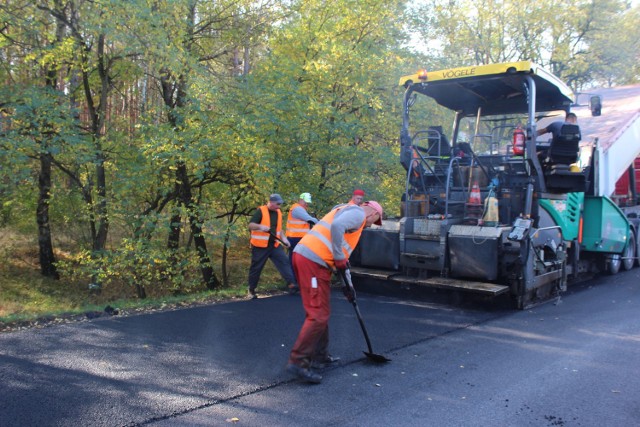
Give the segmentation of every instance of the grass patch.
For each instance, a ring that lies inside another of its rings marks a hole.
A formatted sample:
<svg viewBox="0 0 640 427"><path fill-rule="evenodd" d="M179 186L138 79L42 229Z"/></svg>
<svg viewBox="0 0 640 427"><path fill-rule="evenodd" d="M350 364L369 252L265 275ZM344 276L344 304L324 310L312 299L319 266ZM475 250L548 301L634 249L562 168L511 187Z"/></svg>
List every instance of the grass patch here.
<svg viewBox="0 0 640 427"><path fill-rule="evenodd" d="M2 228L0 240L0 298L0 324L9 324L32 321L36 319L75 315L92 312L103 312L107 305L126 312L131 312L209 303L244 298L247 292L246 284L250 260L250 251L245 247L234 252L235 256L230 261L231 278L229 287L212 291L207 290L204 285L185 294L176 294L161 287L150 290L147 299L139 299L129 286L114 284L105 287L99 291L89 289L90 280L70 279L63 276L59 281L41 276L38 262L37 243L28 239L23 235ZM285 283L271 263L267 263L262 273L258 289L259 293L275 294L284 290ZM66 254L57 250L56 255L58 259L65 259Z"/></svg>

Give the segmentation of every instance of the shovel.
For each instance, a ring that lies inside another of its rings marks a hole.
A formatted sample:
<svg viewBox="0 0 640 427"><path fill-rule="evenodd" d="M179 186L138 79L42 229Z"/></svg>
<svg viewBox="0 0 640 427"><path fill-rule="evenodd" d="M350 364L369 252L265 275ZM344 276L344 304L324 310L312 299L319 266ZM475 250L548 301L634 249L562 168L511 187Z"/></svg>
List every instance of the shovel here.
<svg viewBox="0 0 640 427"><path fill-rule="evenodd" d="M290 245L286 243L281 239L272 231L270 231L269 234L282 244L284 246L288 248L290 248Z"/></svg>
<svg viewBox="0 0 640 427"><path fill-rule="evenodd" d="M372 347L364 322L356 301L355 292L351 279L350 271L348 269L344 270L337 270L341 279L343 287L348 287L353 297L351 302L354 308L368 348L368 352L363 352L367 357L370 360L377 363L385 363L391 360L382 355L373 353Z"/></svg>

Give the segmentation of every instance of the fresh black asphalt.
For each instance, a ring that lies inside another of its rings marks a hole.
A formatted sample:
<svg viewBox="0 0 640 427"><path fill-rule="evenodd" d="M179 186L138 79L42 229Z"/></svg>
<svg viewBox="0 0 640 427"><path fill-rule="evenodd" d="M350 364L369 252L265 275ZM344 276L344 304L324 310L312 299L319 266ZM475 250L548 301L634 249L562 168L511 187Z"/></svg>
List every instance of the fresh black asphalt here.
<svg viewBox="0 0 640 427"><path fill-rule="evenodd" d="M124 317L117 316L84 322L0 334L0 426L11 426L230 425L435 425L490 425L503 426L533 425L628 426L640 424L640 316L640 268L612 277L600 277L577 287L557 305L550 303L528 310L516 311L480 306L454 306L440 303L359 293L357 298L375 351L392 359L390 363L379 366L368 361L361 351L367 349L353 310L337 289L332 295L331 352L342 357L337 366L324 371L324 383L317 385L301 384L283 371L288 355L304 317L299 297L286 295Z"/></svg>

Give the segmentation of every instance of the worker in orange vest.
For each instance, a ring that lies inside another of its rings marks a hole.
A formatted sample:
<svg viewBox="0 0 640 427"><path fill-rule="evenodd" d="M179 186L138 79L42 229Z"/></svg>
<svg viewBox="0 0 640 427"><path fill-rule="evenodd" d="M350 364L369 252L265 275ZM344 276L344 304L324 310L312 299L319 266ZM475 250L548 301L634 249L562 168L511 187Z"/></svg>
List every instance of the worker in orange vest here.
<svg viewBox="0 0 640 427"><path fill-rule="evenodd" d="M250 244L252 253L248 281L249 298L257 299L256 289L262 271L267 260L271 259L276 268L286 282L288 287L297 287L290 263L281 245L290 246L288 239L282 232L282 213L280 209L284 199L278 194L271 194L267 204L258 208L253 214L248 227L251 234Z"/></svg>
<svg viewBox="0 0 640 427"><path fill-rule="evenodd" d="M328 351L328 325L330 314L330 281L333 270L347 270L348 259L359 240L363 229L374 224L381 225L383 209L376 201L367 201L360 206L353 204L339 205L322 218L299 242L293 254L293 268L299 284L303 304L306 314L304 322L289 357L287 371L310 383L320 383L323 377L313 370L324 367L340 359L330 355ZM353 300L353 295L346 294L347 298Z"/></svg>
<svg viewBox="0 0 640 427"><path fill-rule="evenodd" d="M291 245L289 249L289 260L292 266L292 259L293 251L298 243L306 234L318 221L318 219L310 215L307 210L308 209L308 205L312 203L311 193L303 193L299 195L299 200L291 206L288 215L286 227L286 236ZM288 288L290 294L296 294L299 290L297 286Z"/></svg>

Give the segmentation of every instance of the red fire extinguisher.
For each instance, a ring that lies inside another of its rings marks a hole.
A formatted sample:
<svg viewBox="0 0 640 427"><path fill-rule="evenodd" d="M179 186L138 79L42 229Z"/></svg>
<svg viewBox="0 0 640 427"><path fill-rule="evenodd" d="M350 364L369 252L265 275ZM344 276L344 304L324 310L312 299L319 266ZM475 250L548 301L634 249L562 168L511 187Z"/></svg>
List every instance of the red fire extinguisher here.
<svg viewBox="0 0 640 427"><path fill-rule="evenodd" d="M519 124L514 130L513 135L513 151L514 155L523 155L525 148L525 133Z"/></svg>

